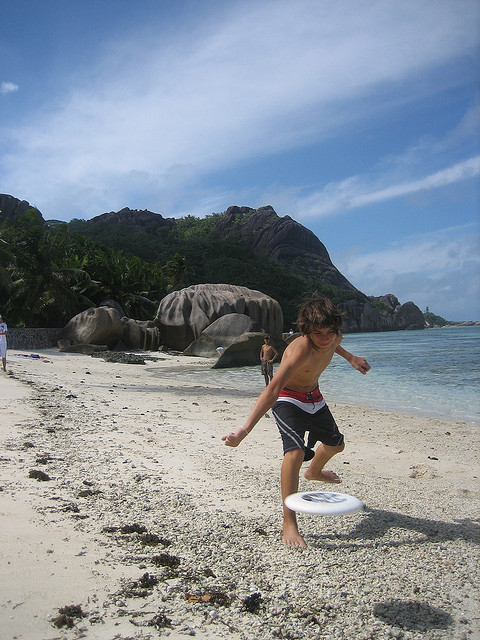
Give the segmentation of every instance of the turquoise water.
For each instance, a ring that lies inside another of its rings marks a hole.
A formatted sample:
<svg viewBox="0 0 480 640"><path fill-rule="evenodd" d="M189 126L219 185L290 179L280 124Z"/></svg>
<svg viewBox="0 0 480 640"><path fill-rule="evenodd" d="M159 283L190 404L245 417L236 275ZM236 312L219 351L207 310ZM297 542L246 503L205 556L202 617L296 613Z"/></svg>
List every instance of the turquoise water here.
<svg viewBox="0 0 480 640"><path fill-rule="evenodd" d="M462 421L478 423L480 419L480 327L452 327L452 328L367 334L350 334L345 336L342 346L356 355L364 355L373 369L364 377L336 357L329 368L321 375L325 395L333 400L394 411L444 419L448 421Z"/></svg>
<svg viewBox="0 0 480 640"><path fill-rule="evenodd" d="M356 355L365 356L372 368L365 377L353 369L343 358L336 356L320 378L320 387L327 401L370 407L403 413L443 419L450 422L461 421L472 423L480 423L480 327L457 327L416 331L403 331L379 333L346 334L341 346ZM259 367L245 367L236 369L209 370L209 383L255 393L261 392L264 384ZM200 375L205 376L205 369L200 372L191 371L186 377L192 376L192 383Z"/></svg>

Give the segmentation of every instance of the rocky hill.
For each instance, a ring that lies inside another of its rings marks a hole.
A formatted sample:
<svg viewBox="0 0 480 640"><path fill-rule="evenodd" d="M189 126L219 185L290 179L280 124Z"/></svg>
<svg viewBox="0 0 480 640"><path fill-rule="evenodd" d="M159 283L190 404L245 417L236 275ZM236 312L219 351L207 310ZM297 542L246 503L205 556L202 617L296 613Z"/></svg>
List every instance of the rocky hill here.
<svg viewBox="0 0 480 640"><path fill-rule="evenodd" d="M216 240L218 247L228 242L242 243L246 255L252 254L262 259L280 265L314 282L317 286L330 285L344 291L357 293L366 298L356 287L347 280L333 264L326 248L311 231L288 216L279 217L271 206L255 208L232 206L223 213L211 216L210 227L195 233L197 242L199 235L207 234ZM178 230L179 220L148 211L125 208L117 212L104 213L89 220L74 220L67 224L71 230L116 248L120 242L124 250L148 260L171 257L170 248L179 249L178 240L174 231Z"/></svg>
<svg viewBox="0 0 480 640"><path fill-rule="evenodd" d="M69 222L67 226L71 233L78 233L112 248L123 251L128 255L136 255L144 260L151 262L168 258L168 255L162 255L166 240L177 224L177 220L173 218L165 218L161 215L147 210L133 210L126 207L117 212L111 211L97 216L89 220L83 220L75 219ZM47 220L47 224L52 225L52 221Z"/></svg>
<svg viewBox="0 0 480 640"><path fill-rule="evenodd" d="M423 328L425 323L420 310L412 301L402 305L392 293L378 298L367 296L346 279L333 264L325 246L311 231L288 216L279 217L271 206L257 208L232 206L223 213L200 219L190 216L180 219L170 218L145 210L133 210L125 208L117 212L104 213L89 220L73 220L67 224L48 220L44 223L52 228L65 224L70 233L80 234L128 255L136 255L147 261L165 263L173 259L185 259L185 278L181 286L212 282L239 285L262 291L281 303L287 325L294 320L296 307L303 297L316 290L332 298L346 314L345 332L368 331L382 331ZM14 221L29 209L41 214L27 203L7 195L0 195L0 224L7 219Z"/></svg>
<svg viewBox="0 0 480 640"><path fill-rule="evenodd" d="M226 235L233 234L243 240L247 246L251 248L256 255L261 255L274 262L285 265L297 272L324 284L329 284L347 291L358 291L338 270L332 263L327 250L321 241L308 229L295 221L289 216L279 217L271 206L262 207L256 210L248 207L231 206L217 221L213 231L219 235Z"/></svg>
<svg viewBox="0 0 480 640"><path fill-rule="evenodd" d="M128 208L124 208L117 212L112 211L95 217L88 221L82 221L86 228L93 229L110 225L114 227L126 227L132 229L137 229L150 232L156 235L162 235L165 229L170 230L176 226L176 218L164 218L162 215L145 210L132 210Z"/></svg>
<svg viewBox="0 0 480 640"><path fill-rule="evenodd" d="M30 212L37 216L39 220L44 220L40 212L26 201L18 199L10 195L4 194L0 194L0 225L8 220L14 222L19 221L21 217Z"/></svg>

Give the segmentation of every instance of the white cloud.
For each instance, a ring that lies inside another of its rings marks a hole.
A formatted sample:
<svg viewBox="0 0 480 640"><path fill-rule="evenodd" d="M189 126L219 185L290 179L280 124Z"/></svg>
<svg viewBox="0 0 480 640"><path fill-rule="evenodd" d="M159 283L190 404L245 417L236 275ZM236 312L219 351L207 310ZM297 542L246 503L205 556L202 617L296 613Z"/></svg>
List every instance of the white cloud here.
<svg viewBox="0 0 480 640"><path fill-rule="evenodd" d="M386 201L427 190L436 189L480 175L480 156L476 156L426 176L420 179L413 179L409 181L385 186L369 184L369 176L354 176L337 183L330 183L321 191L301 199L297 203L297 209L301 218L318 217L332 214ZM391 181L392 176L388 174L382 176L381 182Z"/></svg>
<svg viewBox="0 0 480 640"><path fill-rule="evenodd" d="M131 174L142 175L157 202L175 202L185 184L168 180L173 167L190 166L187 183L251 157L260 157L334 135L341 128L393 104L411 99L439 66L471 52L475 42L474 9L469 1L419 3L415 0L389 3L387 12L383 2L353 3L348 0L316 2L307 1L241 2L206 20L181 26L172 34L151 32L127 34L103 46L108 52L81 76L70 76L71 87L62 87L61 99L53 94L42 112L36 111L30 125L2 131L5 138L0 187L33 199L56 217L59 204L81 191L84 195L73 206L88 213L112 205L112 192L125 204L134 193ZM348 196L355 185L351 181L336 186ZM458 82L448 73L441 82ZM423 73L423 83L416 82Z"/></svg>
<svg viewBox="0 0 480 640"><path fill-rule="evenodd" d="M19 86L11 82L1 82L0 87L0 93L2 94L6 94L10 93L15 92L19 89Z"/></svg>
<svg viewBox="0 0 480 640"><path fill-rule="evenodd" d="M347 258L349 272L355 271L366 275L372 268L377 274L381 271L400 274L409 274L413 271L421 271L425 273L438 273L444 270L459 268L467 261L473 260L480 266L480 253L478 249L478 237L472 224L464 227L451 227L431 233L419 234L411 236L393 244L387 249ZM372 282L376 279L377 275L372 275Z"/></svg>
<svg viewBox="0 0 480 640"><path fill-rule="evenodd" d="M462 227L451 227L432 233L415 235L392 245L384 250L365 254L352 251L336 257L335 263L342 273L360 289L369 295L382 295L393 292L401 302L412 300L423 309L428 305L431 311L452 320L480 319L480 238L476 224Z"/></svg>
<svg viewBox="0 0 480 640"><path fill-rule="evenodd" d="M320 218L379 203L402 197L426 192L477 177L480 173L480 158L479 154L451 165L452 157L463 151L463 144L478 140L480 133L480 104L477 99L475 105L468 109L455 126L440 137L425 136L395 156L391 154L380 158L376 164L367 168L363 174L354 175L337 182L331 182L307 195L302 196L299 189L292 207L299 219ZM427 167L436 169L425 175ZM447 166L438 170L442 164Z"/></svg>

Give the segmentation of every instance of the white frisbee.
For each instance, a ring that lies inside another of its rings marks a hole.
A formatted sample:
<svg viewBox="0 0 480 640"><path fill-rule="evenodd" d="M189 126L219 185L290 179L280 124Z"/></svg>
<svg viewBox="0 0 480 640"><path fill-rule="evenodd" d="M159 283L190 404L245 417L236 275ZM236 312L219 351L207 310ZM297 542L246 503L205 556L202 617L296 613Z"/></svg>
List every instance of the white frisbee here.
<svg viewBox="0 0 480 640"><path fill-rule="evenodd" d="M360 500L348 494L318 491L316 492L302 492L289 495L285 500L285 505L290 509L297 512L322 515L339 515L364 510L364 505Z"/></svg>

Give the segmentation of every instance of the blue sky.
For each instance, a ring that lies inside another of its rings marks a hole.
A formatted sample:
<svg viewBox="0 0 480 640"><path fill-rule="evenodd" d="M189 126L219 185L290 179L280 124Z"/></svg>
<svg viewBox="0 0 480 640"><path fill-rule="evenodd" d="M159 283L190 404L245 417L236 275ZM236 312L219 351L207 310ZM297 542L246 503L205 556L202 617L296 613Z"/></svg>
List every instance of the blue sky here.
<svg viewBox="0 0 480 640"><path fill-rule="evenodd" d="M148 209L169 218L224 211L229 205L272 206L280 216L287 214L313 231L324 243L335 265L353 284L368 295L396 294L401 302L411 301L449 319L480 319L480 199L479 0L228 0L130 0L0 0L0 191L37 205L46 219L88 218L125 207Z"/></svg>

